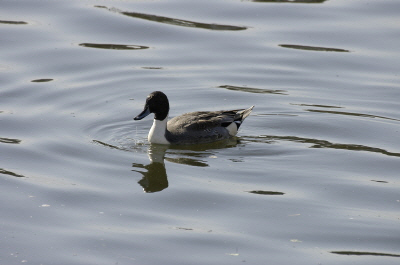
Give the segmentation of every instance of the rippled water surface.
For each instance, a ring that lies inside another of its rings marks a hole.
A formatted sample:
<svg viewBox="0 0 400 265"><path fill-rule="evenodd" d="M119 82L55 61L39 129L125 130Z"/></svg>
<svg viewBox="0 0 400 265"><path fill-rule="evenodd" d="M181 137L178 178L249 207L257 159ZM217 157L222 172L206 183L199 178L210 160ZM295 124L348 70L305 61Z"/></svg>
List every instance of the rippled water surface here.
<svg viewBox="0 0 400 265"><path fill-rule="evenodd" d="M0 264L148 264L399 264L400 260L400 34L399 1L388 0L252 1L221 0L217 1L85 1L7 0L1 2L0 31L1 54L0 69L0 187L1 193ZM170 117L194 110L238 109L255 105L252 115L247 118L236 139L200 146L172 147L150 145L146 138L153 119L132 120L142 110L146 96L154 90L162 90L169 96L171 106Z"/></svg>

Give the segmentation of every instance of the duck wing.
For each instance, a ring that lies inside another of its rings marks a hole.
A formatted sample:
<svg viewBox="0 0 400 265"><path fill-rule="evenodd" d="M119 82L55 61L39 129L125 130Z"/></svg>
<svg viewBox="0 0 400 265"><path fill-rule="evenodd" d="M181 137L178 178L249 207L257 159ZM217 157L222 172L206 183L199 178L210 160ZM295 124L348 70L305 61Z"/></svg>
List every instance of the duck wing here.
<svg viewBox="0 0 400 265"><path fill-rule="evenodd" d="M239 127L244 119L249 115L254 106L247 109L241 109L221 111L203 111L187 113L172 119L168 122L168 126L171 130L175 130L198 131L211 130L220 127L227 127L234 123Z"/></svg>
<svg viewBox="0 0 400 265"><path fill-rule="evenodd" d="M167 125L166 137L170 143L179 144L206 143L226 139L236 134L238 129L242 122L250 113L253 107L248 108L250 109L242 109L223 111L215 111L203 112L205 111L187 113L170 120Z"/></svg>

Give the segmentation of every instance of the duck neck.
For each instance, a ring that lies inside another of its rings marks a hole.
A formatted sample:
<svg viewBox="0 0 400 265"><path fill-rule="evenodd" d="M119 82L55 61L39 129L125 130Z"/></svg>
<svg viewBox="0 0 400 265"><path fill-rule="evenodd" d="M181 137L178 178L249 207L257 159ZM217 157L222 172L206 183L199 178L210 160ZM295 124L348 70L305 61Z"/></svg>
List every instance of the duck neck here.
<svg viewBox="0 0 400 265"><path fill-rule="evenodd" d="M148 140L150 143L161 144L169 144L169 142L166 138L168 115L162 120L156 119L153 120L153 124L151 128L148 136Z"/></svg>

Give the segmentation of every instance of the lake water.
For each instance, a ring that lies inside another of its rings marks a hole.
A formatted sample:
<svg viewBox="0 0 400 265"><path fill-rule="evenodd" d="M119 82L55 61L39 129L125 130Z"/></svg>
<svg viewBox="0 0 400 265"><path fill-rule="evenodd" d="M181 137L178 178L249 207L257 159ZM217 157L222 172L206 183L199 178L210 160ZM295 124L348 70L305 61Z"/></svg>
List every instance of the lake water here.
<svg viewBox="0 0 400 265"><path fill-rule="evenodd" d="M1 38L0 89L0 264L119 264L183 264L400 264L400 0L315 0L247 1L243 0L193 1L92 1L5 0L1 2L0 32ZM139 122L132 119L142 110L146 96L154 90L164 91L170 99L172 117L189 111L245 108L255 105L252 115L246 119L237 137L221 143L178 148L149 145L146 136L153 120L149 117Z"/></svg>

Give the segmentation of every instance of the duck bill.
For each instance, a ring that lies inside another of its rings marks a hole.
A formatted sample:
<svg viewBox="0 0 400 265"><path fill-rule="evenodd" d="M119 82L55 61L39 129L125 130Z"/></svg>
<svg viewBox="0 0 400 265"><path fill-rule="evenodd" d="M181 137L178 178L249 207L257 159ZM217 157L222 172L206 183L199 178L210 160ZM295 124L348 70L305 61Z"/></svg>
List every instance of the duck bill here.
<svg viewBox="0 0 400 265"><path fill-rule="evenodd" d="M136 120L140 120L147 116L151 113L149 107L146 106L142 112L133 119Z"/></svg>

